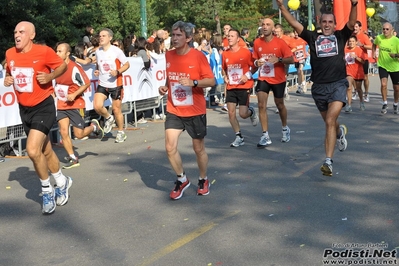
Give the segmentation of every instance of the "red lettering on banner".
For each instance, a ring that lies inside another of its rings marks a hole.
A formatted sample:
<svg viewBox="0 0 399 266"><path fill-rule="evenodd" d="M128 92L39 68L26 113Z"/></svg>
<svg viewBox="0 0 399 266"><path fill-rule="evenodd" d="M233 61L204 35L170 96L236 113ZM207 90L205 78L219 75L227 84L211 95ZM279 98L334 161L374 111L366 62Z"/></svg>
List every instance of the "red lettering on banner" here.
<svg viewBox="0 0 399 266"><path fill-rule="evenodd" d="M124 86L128 86L130 85L131 87L132 83L132 77L129 75L123 75L123 82Z"/></svg>
<svg viewBox="0 0 399 266"><path fill-rule="evenodd" d="M11 106L15 104L16 100L16 94L15 96L14 92L7 92L2 95L0 95L0 107L5 106Z"/></svg>
<svg viewBox="0 0 399 266"><path fill-rule="evenodd" d="M91 92L92 91L96 91L98 83L98 80L90 80L91 84L85 91L87 93Z"/></svg>
<svg viewBox="0 0 399 266"><path fill-rule="evenodd" d="M156 73L156 79L159 81L166 79L166 70L158 70Z"/></svg>

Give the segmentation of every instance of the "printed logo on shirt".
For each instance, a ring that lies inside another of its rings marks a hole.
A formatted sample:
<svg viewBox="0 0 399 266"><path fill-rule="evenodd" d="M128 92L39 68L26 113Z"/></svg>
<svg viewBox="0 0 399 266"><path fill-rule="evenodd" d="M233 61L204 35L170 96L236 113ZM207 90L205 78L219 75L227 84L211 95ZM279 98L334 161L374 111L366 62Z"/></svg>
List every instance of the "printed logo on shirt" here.
<svg viewBox="0 0 399 266"><path fill-rule="evenodd" d="M338 44L337 39L335 35L333 35L327 36L321 35L316 39L315 43L316 53L318 57L329 57L333 56L338 55Z"/></svg>

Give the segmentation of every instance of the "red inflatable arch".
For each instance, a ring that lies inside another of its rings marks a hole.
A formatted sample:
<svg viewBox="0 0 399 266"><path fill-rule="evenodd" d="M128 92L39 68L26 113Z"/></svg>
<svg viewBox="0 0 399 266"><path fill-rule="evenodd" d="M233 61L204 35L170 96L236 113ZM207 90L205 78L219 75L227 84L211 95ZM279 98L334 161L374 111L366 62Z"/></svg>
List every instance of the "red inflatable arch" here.
<svg viewBox="0 0 399 266"><path fill-rule="evenodd" d="M336 0L333 7L335 16L337 21L336 30L338 30L342 29L349 19L349 15L351 7L351 1L349 0ZM358 2L357 13L357 20L361 22L362 24L362 30L366 32L367 33L368 26L367 25L366 4L366 0L359 0Z"/></svg>

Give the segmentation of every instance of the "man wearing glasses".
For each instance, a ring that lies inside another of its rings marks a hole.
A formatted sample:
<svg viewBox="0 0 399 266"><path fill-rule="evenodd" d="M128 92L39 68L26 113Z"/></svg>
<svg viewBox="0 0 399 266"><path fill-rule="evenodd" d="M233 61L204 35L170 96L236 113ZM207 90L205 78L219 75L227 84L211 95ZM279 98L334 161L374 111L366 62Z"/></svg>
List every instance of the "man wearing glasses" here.
<svg viewBox="0 0 399 266"><path fill-rule="evenodd" d="M379 46L379 52L377 64L378 66L381 85L381 92L383 103L381 111L382 114L386 114L388 109L387 96L388 93L387 88L388 80L388 76L390 76L393 85L394 93L393 114L398 114L399 86L399 39L393 35L393 29L392 24L388 23L383 23L383 33L377 36L372 47L372 57L376 60L376 47Z"/></svg>

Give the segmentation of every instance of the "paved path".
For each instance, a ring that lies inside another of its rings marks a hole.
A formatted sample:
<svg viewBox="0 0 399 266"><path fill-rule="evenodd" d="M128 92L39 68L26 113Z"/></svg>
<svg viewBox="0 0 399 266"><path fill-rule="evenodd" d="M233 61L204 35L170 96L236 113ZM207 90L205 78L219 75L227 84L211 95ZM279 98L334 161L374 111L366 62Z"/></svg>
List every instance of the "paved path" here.
<svg viewBox="0 0 399 266"><path fill-rule="evenodd" d="M322 265L323 252L335 243L383 243L388 245L387 251L399 246L398 176L399 168L398 159L399 141L397 132L399 116L392 114L392 89L389 93L389 114L380 115L379 79L371 76L371 101L362 113L357 107L359 101L354 101L352 114L341 113L340 121L348 126L348 149L344 152L336 151L334 158L334 176L330 178L322 176L319 168L324 158L324 125L309 93L298 97L293 91L287 104L291 131L291 142L281 143L281 124L273 109L269 109L271 146L265 149L255 148L261 134L260 126L252 127L249 120L240 120L246 145L238 148L228 147L234 138L226 113L218 109L208 109L208 134L206 144L209 157L209 177L212 183L210 195L204 197L196 196L197 166L188 133L182 134L179 145L186 172L193 184L179 201L171 201L168 196L175 178L165 154L163 122L153 122L127 130L128 138L124 144L114 144L114 137L73 142L80 156L81 166L63 171L74 178L69 204L58 208L52 216L42 216L40 210L40 184L29 159L11 158L0 164L0 265L110 265L205 266L209 265L244 266L314 266ZM62 147L54 147L60 158L66 156Z"/></svg>

